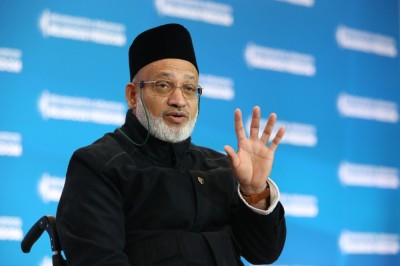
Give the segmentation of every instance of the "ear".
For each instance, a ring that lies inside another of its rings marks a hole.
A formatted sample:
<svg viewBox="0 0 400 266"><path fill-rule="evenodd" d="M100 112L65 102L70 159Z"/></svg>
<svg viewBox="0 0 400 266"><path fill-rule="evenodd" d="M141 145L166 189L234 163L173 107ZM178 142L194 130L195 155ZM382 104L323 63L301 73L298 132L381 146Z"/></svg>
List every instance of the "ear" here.
<svg viewBox="0 0 400 266"><path fill-rule="evenodd" d="M125 91L125 95L126 99L129 109L135 110L134 109L136 108L138 96L138 91L135 84L133 83L128 83L126 86Z"/></svg>

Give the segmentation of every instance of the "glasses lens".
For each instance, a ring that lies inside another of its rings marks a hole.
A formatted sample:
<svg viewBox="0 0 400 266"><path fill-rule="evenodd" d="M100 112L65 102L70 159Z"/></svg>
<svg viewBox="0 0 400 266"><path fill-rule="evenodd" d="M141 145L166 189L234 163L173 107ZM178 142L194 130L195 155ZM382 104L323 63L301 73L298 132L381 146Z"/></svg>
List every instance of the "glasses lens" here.
<svg viewBox="0 0 400 266"><path fill-rule="evenodd" d="M187 98L196 98L197 96L197 85L188 83L187 84L183 84L181 85L181 89L183 93L183 95Z"/></svg>
<svg viewBox="0 0 400 266"><path fill-rule="evenodd" d="M167 96L171 93L175 86L174 85L171 81L163 80L158 80L154 82L153 91L157 94L161 96Z"/></svg>

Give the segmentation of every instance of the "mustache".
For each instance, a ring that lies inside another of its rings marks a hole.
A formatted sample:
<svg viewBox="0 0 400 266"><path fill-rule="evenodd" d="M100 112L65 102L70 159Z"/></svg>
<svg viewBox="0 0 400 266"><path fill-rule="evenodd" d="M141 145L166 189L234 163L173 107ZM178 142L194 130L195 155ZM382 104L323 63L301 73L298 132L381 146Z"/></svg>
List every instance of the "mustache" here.
<svg viewBox="0 0 400 266"><path fill-rule="evenodd" d="M162 112L163 117L164 116L178 116L189 117L189 112L185 110L177 109L168 109Z"/></svg>

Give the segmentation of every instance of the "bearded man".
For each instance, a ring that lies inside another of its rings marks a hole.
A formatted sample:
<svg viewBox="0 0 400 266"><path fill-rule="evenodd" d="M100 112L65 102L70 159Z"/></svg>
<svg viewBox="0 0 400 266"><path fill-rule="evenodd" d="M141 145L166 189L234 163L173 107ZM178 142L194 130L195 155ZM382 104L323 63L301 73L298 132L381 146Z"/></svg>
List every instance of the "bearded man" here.
<svg viewBox="0 0 400 266"><path fill-rule="evenodd" d="M186 28L178 24L166 24L143 32L136 37L129 50L130 81L125 88L126 101L129 107L124 125L86 147L78 149L70 160L65 184L57 212L57 225L61 242L69 265L208 265L223 265L228 266L243 265L242 257L255 264L273 263L279 256L285 243L286 229L283 207L279 201L279 191L277 185L269 178L276 149L284 133L284 128L279 129L268 147L268 143L277 115L272 113L259 138L260 108L253 108L250 136L246 137L240 109L234 112L234 121L238 144L237 152L230 146L224 146L227 156L214 150L193 144L190 137L197 119L202 88L198 83L199 71L190 34Z"/></svg>

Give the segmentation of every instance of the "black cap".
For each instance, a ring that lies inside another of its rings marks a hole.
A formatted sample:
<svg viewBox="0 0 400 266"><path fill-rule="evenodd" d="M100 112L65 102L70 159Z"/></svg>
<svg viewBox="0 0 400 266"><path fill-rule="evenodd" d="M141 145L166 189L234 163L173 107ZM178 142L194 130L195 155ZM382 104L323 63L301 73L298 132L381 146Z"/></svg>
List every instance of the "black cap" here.
<svg viewBox="0 0 400 266"><path fill-rule="evenodd" d="M189 32L186 28L179 24L166 24L145 31L141 33L135 38L130 47L129 52L130 81L132 80L136 73L143 67L148 64L161 59L174 58L188 61L194 65L199 73L199 70L197 65L196 58L191 37Z"/></svg>

